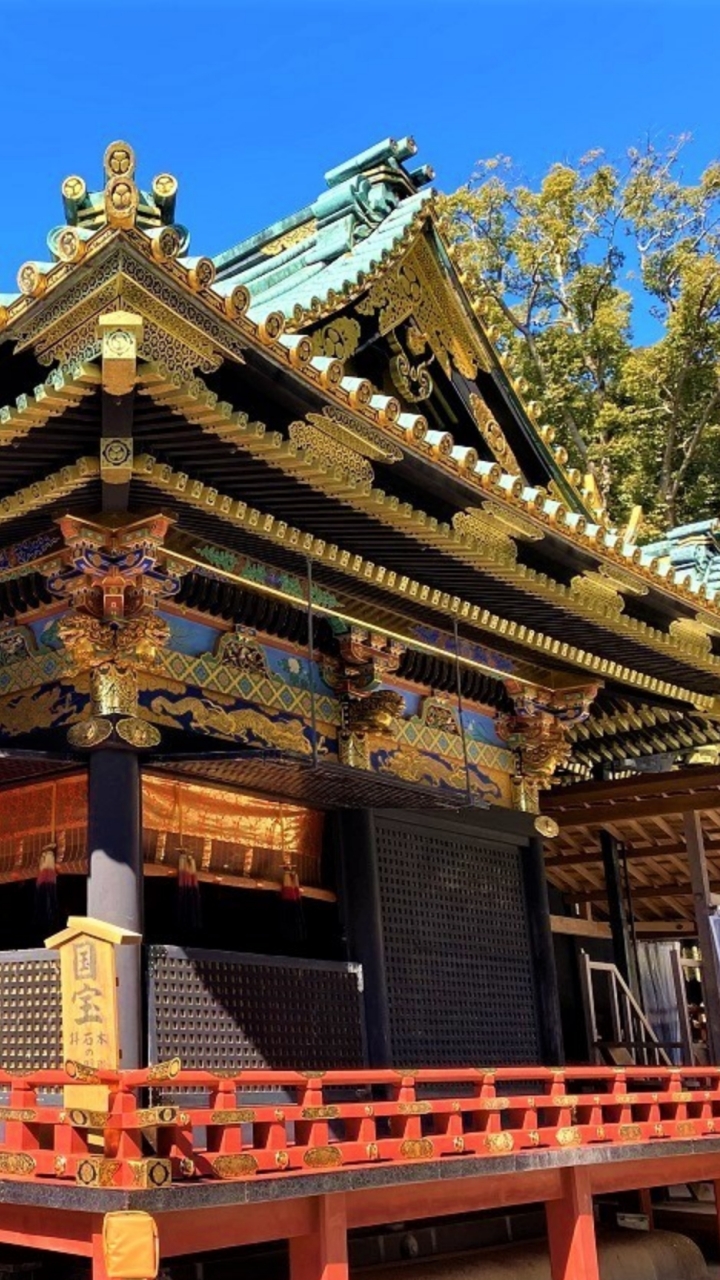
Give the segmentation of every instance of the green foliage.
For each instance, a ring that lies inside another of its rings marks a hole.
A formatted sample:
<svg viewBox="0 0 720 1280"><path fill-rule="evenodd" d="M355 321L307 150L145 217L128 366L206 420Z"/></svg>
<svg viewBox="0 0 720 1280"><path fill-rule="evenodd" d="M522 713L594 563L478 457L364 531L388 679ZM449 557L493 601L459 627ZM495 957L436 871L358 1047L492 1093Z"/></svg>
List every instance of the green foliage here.
<svg viewBox="0 0 720 1280"><path fill-rule="evenodd" d="M623 165L609 164L601 151L590 152L576 166L554 163L536 190L521 182L507 158L483 160L469 184L442 200L442 227L469 288L482 300L499 347L510 355L512 367L530 383L530 397L543 405L543 420L553 425L574 466L593 473L614 518L621 523L636 502L645 508L644 533L720 513L720 162L709 165L695 185L684 182L680 159L687 139L682 138L667 151L630 149ZM653 317L661 336L653 345L635 346L632 321L642 310Z"/></svg>

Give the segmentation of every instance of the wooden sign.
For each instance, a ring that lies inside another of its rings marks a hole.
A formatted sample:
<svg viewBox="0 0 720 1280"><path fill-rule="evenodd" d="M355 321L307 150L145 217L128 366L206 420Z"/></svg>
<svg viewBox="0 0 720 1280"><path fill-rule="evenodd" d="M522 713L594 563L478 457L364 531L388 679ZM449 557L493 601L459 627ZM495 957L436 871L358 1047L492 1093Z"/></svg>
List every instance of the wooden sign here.
<svg viewBox="0 0 720 1280"><path fill-rule="evenodd" d="M67 929L45 940L46 947L58 951L60 957L63 1052L64 1060L82 1064L91 1076L93 1070L120 1067L120 1052L118 1026L118 992L115 955L115 945L140 944L141 935L91 918L69 917ZM107 1090L103 1087L81 1086L66 1087L66 1105L85 1106L101 1110L106 1106Z"/></svg>

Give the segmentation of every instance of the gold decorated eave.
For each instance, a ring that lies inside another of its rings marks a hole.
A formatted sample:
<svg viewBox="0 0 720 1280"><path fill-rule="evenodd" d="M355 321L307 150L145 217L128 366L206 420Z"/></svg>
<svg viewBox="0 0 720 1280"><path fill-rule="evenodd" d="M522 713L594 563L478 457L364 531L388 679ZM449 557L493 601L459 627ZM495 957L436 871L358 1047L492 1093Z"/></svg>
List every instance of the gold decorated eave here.
<svg viewBox="0 0 720 1280"><path fill-rule="evenodd" d="M443 469L468 490L468 505L483 503L489 489L498 502L546 534L566 541L602 565L627 569L673 601L698 609L705 621L720 618L720 609L706 601L704 591L692 592L688 578L670 580L653 561L645 563L639 549L622 541L621 535L568 510L558 500L489 464L478 464L472 450L455 445L449 433L429 432L420 415L403 415L396 400L378 393L366 380L346 376L341 362L315 357L310 340L301 334L288 335L283 317L273 312L257 323L241 312L249 300L242 286L225 295L213 288L212 273L198 275L198 268L164 257L147 235L133 226L121 229L105 225L82 244L83 280L72 279L79 260L60 261L48 271L29 270L23 274L24 296L0 312L0 324L17 342L18 351L31 345L41 359L64 359L68 342L77 342L78 325L85 325L86 344L95 356L94 320L102 308L116 305L123 288L132 295L122 300L139 311L150 310L154 325L192 352L188 359L212 369L220 358L239 362L250 347L269 362L286 369L309 389L376 430L402 440L403 452L430 466ZM164 290L156 287L158 275L164 278ZM94 263L98 275L93 279L90 263Z"/></svg>
<svg viewBox="0 0 720 1280"><path fill-rule="evenodd" d="M245 451L321 493L328 494L383 525L413 539L419 548L432 547L459 565L482 571L531 597L685 665L720 676L720 659L711 653L702 624L691 635L686 627L665 632L622 612L622 591L640 594L648 589L641 578L616 565L602 573L575 578L569 587L521 562L517 557L516 541L547 535L551 522L542 513L542 500L530 505L517 485L505 486L499 469L487 472L484 505L459 514L451 526L374 485L373 471L364 458L370 450L357 438L358 451L337 444L314 426L308 435L291 434L290 439L219 400L198 377L187 383L162 366L146 364L138 372L140 386L158 404L234 448ZM453 459L455 466L462 467L462 459Z"/></svg>
<svg viewBox="0 0 720 1280"><path fill-rule="evenodd" d="M448 433L431 433L418 415L403 415L395 398L380 395L363 379L346 377L341 362L317 357L306 338L284 334L282 318L273 313L257 323L238 313L247 299L214 290L214 272L197 259L191 264L175 260L173 247L118 219L83 240L68 238L64 259L46 273L32 264L20 273L25 296L7 310L8 332L47 361L78 355L76 342L84 340L80 355L96 357L98 345L97 314L114 305L133 306L145 322L145 341L154 340L158 354L169 341L188 365L213 368L220 359L239 361L250 348L263 359L283 366L359 427L376 432L405 455L452 474L455 485L468 491L469 503L450 526L375 486L363 493L371 468L366 460L354 475L347 465L331 466L317 445L317 422L311 435L295 432L296 460L308 480L327 492L329 476L340 488L339 498L413 539L420 548L431 545L451 562L477 569L574 619L584 620L684 667L715 676L720 662L712 653L710 638L720 611L678 582L669 589L654 563L642 564L642 554L599 525L588 526L585 518L562 510L562 504L490 464L480 465L472 449L457 448ZM517 561L515 542L533 537L537 528L545 537L587 547L591 567L568 586ZM670 635L622 612L622 591L635 591L638 578L643 591L649 582L676 605L684 600L698 611L695 617L674 619ZM255 446L270 459L286 445L282 434L255 431ZM539 615L537 627L522 626L523 641L542 650L546 638ZM579 647L562 643L560 661ZM598 579L597 569L613 583L608 591ZM72 276L82 262L82 279Z"/></svg>
<svg viewBox="0 0 720 1280"><path fill-rule="evenodd" d="M360 582L366 582L391 595L421 604L467 624L481 632L502 638L530 652L536 660L548 659L574 666L597 677L615 680L663 697L684 701L700 710L709 711L715 707L715 698L654 677L534 630L420 581L377 564L275 518L202 482L157 461L150 454L135 458L134 475L162 492L172 493L179 503L216 516L231 526L248 530L277 545L281 545Z"/></svg>
<svg viewBox="0 0 720 1280"><path fill-rule="evenodd" d="M147 455L140 455L134 459L133 476L160 493L171 494L178 504L207 513L232 527L242 529L342 574L357 583L367 583L393 598L407 601L464 623L481 633L509 643L520 651L525 650L535 663L570 666L603 680L612 680L664 698L679 700L704 712L715 711L716 698L648 674L553 637L421 581L371 561L261 511ZM0 525L18 521L99 478L101 465L98 458L86 457L0 500Z"/></svg>

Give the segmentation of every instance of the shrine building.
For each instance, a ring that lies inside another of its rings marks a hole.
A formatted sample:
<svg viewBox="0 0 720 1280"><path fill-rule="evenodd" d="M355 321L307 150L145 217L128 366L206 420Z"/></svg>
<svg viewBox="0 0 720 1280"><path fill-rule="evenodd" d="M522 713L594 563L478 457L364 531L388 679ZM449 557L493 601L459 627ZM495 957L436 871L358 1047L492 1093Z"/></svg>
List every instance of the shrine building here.
<svg viewBox="0 0 720 1280"><path fill-rule="evenodd" d="M174 176L143 174L125 142L109 145L99 185L75 175L62 182L62 222L17 270L18 293L0 296L0 1214L0 1244L88 1259L94 1280L153 1280L120 1265L112 1242L130 1209L154 1232L163 1269L216 1250L285 1249L269 1280L346 1280L349 1266L397 1260L398 1224L429 1223L456 1250L478 1215L544 1205L553 1280L598 1280L593 1201L637 1191L651 1214L650 1188L720 1179L720 967L713 948L714 895L720 887L720 596L694 552L708 528L643 548L634 527L613 527L592 477L573 471L522 382L512 377L438 230L437 197L410 139L388 140L330 170L315 202L213 257L192 251ZM662 1037L643 991L643 946L671 942L678 1028ZM684 987L697 970L699 1021Z"/></svg>

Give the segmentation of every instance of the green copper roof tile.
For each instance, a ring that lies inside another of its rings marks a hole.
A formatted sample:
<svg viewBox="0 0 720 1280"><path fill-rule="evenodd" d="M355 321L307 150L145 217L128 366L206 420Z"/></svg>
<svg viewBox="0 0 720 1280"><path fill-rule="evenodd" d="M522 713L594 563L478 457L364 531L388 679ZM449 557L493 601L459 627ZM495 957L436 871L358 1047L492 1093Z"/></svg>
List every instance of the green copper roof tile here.
<svg viewBox="0 0 720 1280"><path fill-rule="evenodd" d="M415 144L408 138L397 141L388 139L330 170L325 176L328 188L312 203L214 258L220 282L245 285L252 295L251 315L265 314L271 307L290 316L296 307L307 308L314 298L324 299L331 289L340 290L346 282L355 285L360 272L367 273L396 243L431 193L418 190L433 175L428 168L406 171L402 162L415 154Z"/></svg>

